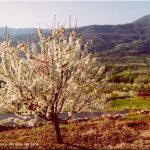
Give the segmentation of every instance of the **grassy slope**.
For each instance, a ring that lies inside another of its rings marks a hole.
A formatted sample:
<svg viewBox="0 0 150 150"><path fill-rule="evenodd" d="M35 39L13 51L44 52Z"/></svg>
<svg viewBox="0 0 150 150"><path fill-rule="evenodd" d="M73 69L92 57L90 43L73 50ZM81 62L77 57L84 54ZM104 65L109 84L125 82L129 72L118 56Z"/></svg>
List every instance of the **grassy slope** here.
<svg viewBox="0 0 150 150"><path fill-rule="evenodd" d="M0 112L0 114L4 114L6 112Z"/></svg>
<svg viewBox="0 0 150 150"><path fill-rule="evenodd" d="M130 109L150 109L150 99L136 98L128 98L126 99L117 99L112 101L112 104L109 109L113 110L117 110Z"/></svg>

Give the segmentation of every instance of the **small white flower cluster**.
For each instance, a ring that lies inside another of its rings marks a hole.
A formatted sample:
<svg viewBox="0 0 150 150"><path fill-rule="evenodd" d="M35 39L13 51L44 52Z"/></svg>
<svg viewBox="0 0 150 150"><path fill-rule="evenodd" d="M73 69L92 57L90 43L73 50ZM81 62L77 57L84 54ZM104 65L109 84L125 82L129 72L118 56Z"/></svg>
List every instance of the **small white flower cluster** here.
<svg viewBox="0 0 150 150"><path fill-rule="evenodd" d="M21 126L25 126L26 125L26 121L22 120L18 118L15 118L14 121L14 123L20 125Z"/></svg>
<svg viewBox="0 0 150 150"><path fill-rule="evenodd" d="M17 118L15 118L14 121L15 124L22 126L33 127L37 124L37 120L35 119L31 119L28 121Z"/></svg>
<svg viewBox="0 0 150 150"><path fill-rule="evenodd" d="M0 120L0 125L2 125L12 122L14 118L12 117L8 117L10 118Z"/></svg>

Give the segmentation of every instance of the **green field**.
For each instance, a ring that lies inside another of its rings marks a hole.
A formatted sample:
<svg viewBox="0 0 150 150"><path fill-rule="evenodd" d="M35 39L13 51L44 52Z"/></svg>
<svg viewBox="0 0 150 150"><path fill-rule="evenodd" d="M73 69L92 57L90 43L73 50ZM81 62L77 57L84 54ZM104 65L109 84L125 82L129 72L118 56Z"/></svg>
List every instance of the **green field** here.
<svg viewBox="0 0 150 150"><path fill-rule="evenodd" d="M150 99L136 98L127 98L125 99L117 99L112 101L111 105L108 109L112 110L116 110L131 109L150 109Z"/></svg>
<svg viewBox="0 0 150 150"><path fill-rule="evenodd" d="M4 114L4 112L0 112L0 114Z"/></svg>

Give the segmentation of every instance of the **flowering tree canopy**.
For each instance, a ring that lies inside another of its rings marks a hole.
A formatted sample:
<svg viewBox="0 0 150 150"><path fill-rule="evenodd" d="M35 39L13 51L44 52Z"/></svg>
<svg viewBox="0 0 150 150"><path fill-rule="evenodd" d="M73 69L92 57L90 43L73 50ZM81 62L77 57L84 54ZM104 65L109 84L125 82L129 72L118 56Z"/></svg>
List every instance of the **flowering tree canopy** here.
<svg viewBox="0 0 150 150"><path fill-rule="evenodd" d="M71 31L68 36L63 28L53 30L51 35L46 38L43 33L39 28L38 32L39 38L39 43L40 49L37 48L35 44L27 45L29 44L18 44L15 48L10 41L6 40L0 44L0 51L2 60L0 74L1 80L5 80L6 84L3 84L2 93L2 102L0 106L5 106L7 110L15 113L26 114L35 114L47 120L52 120L54 123L54 125L58 123L58 116L61 111L66 111L77 112L88 106L92 105L92 103L100 102L104 103L105 100L100 91L106 83L105 79L102 80L103 74L105 67L100 65L96 58L92 54L88 53L88 49L91 43L91 41L84 45L82 43L82 36L78 37L74 31ZM24 57L20 57L19 53L21 50L24 54Z"/></svg>

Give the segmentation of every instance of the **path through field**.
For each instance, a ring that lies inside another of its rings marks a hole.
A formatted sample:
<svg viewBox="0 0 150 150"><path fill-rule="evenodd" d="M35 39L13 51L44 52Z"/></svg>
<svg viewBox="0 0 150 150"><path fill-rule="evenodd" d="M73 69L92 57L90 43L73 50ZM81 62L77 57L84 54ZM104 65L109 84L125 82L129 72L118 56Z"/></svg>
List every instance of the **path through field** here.
<svg viewBox="0 0 150 150"><path fill-rule="evenodd" d="M104 114L109 114L114 115L118 114L125 115L130 111L128 110L124 110L122 111L117 111L101 112L81 112L77 113L74 115L73 115L72 119L77 119L89 117L91 118L95 117L99 117L103 115ZM6 119L13 117L13 118L17 118L21 119L25 121L27 121L34 118L34 116L28 116L28 118L26 119L22 119L24 118L19 117L12 113L2 113L4 114L0 114L0 121ZM60 119L64 120L68 118L68 113L66 112L62 112L64 113L60 113L59 116ZM9 123L4 124L7 126L17 125L13 122L9 122ZM43 119L41 118L37 119L40 121Z"/></svg>

